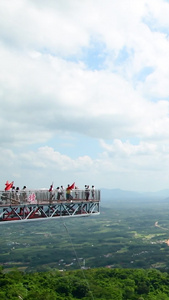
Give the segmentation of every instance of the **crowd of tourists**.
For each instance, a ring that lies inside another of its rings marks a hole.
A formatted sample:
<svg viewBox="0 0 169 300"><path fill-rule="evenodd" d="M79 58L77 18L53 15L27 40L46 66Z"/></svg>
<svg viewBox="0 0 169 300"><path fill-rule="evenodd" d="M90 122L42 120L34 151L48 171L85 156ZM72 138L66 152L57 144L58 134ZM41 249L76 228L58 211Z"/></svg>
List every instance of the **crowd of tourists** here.
<svg viewBox="0 0 169 300"><path fill-rule="evenodd" d="M94 185L92 185L91 189L89 185L85 185L85 189L83 190L79 189L74 183L71 185L68 184L66 188L63 187L63 185L54 189L52 184L49 189L50 195L50 200L56 199L55 198L56 196L58 201L59 200L65 200L70 201L74 199L76 200L79 199L85 198L85 199L87 202L90 198L93 199L95 198L95 189ZM84 193L84 196L81 195ZM57 196L56 195L57 193Z"/></svg>
<svg viewBox="0 0 169 300"><path fill-rule="evenodd" d="M95 198L95 187L93 184L90 189L90 186L85 184L84 189L79 189L74 182L71 186L69 183L65 189L63 185L59 186L61 187L54 188L53 183L52 183L47 191L48 191L49 195L49 200L51 204L54 200L61 201L68 201L84 199L87 201L96 199ZM27 200L31 200L31 190L28 190L26 185L25 184L21 190L19 187L14 187L14 182L9 183L8 180L5 184L5 190L2 194L1 197L1 201L2 203L10 201L13 204L17 203L21 203L32 202ZM43 190L44 192L47 190Z"/></svg>

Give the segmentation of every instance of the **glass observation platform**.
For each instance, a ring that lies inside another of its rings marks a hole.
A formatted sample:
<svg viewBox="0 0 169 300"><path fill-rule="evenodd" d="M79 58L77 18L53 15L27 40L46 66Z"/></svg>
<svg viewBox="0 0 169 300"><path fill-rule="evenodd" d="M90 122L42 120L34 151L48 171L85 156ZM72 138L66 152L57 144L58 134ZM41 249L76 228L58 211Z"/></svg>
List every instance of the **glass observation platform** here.
<svg viewBox="0 0 169 300"><path fill-rule="evenodd" d="M22 190L18 192L14 191L0 191L0 224L4 224L7 222L15 221L16 222L25 221L40 220L44 219L48 220L54 218L87 216L96 215L100 214L100 190L87 190L89 191L76 189L70 191L68 195L65 191L61 193L56 190L50 192L44 189L45 190Z"/></svg>

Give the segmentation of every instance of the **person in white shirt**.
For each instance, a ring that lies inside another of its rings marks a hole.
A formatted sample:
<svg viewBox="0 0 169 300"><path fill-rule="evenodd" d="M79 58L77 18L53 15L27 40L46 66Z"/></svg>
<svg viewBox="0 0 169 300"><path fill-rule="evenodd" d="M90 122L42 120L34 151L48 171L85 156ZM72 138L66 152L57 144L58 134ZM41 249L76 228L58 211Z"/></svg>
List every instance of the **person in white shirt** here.
<svg viewBox="0 0 169 300"><path fill-rule="evenodd" d="M64 190L65 190L63 186L61 186L60 191L61 189L61 194L62 200L65 200Z"/></svg>

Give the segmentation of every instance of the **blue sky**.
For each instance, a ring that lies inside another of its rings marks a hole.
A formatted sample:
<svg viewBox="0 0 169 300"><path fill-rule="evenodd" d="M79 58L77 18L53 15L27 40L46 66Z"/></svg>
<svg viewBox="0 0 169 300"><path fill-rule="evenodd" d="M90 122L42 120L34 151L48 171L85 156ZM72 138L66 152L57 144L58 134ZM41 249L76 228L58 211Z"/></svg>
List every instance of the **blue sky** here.
<svg viewBox="0 0 169 300"><path fill-rule="evenodd" d="M93 185L97 188L118 188L126 190L145 191L155 191L169 188L169 182L169 68L169 1L161 0L104 0L87 0L83 1L75 0L44 1L36 0L1 0L0 5L0 63L1 67L0 82L0 103L1 107L0 122L0 179L0 188L4 189L5 180L14 181L16 186L26 185L30 188L36 188L49 187L52 181L55 187L75 182L79 188L83 188L85 184Z"/></svg>

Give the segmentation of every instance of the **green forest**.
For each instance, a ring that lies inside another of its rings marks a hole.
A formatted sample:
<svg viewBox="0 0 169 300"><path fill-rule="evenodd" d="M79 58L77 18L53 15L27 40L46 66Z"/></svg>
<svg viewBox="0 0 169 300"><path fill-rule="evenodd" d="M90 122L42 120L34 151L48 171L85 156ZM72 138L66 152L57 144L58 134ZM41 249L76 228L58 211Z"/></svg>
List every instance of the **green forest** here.
<svg viewBox="0 0 169 300"><path fill-rule="evenodd" d="M16 300L20 299L25 300L71 300L75 299L94 300L103 299L112 300L165 300L169 299L169 274L166 272L162 272L158 270L128 269L119 269L98 268L94 269L58 272L58 270L54 270L46 272L26 273L16 270L6 273L1 270L0 275L0 300Z"/></svg>

